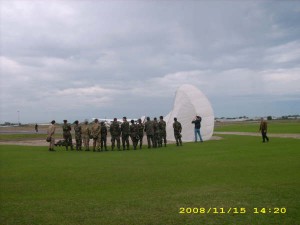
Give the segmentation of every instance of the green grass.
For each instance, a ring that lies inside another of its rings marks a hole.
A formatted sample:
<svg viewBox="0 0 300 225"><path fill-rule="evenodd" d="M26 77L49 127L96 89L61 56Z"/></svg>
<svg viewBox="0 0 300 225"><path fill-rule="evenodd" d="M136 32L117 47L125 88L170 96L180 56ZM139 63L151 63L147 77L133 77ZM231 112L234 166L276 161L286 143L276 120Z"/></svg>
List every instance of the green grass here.
<svg viewBox="0 0 300 225"><path fill-rule="evenodd" d="M221 123L216 123L214 131L225 132L258 132L259 128L260 122L256 121L253 121L249 122L235 122ZM279 121L274 120L272 121L267 121L268 123L268 133L295 133L300 134L300 120L291 120L283 121L285 120Z"/></svg>
<svg viewBox="0 0 300 225"><path fill-rule="evenodd" d="M55 152L48 152L46 147L6 146L0 146L1 210L0 224L7 225L29 224L58 225L92 225L96 224L129 225L164 225L173 224L194 225L198 224L219 225L262 225L267 224L294 225L299 223L300 219L300 187L299 140L272 138L271 142L263 144L258 137L233 136L225 135L223 140L200 143L187 143L182 147L170 145L166 148L159 149L118 152L67 152L60 148ZM179 214L180 207L215 208L246 208L247 212L243 214ZM284 214L253 214L253 208L272 207L285 207L288 212Z"/></svg>

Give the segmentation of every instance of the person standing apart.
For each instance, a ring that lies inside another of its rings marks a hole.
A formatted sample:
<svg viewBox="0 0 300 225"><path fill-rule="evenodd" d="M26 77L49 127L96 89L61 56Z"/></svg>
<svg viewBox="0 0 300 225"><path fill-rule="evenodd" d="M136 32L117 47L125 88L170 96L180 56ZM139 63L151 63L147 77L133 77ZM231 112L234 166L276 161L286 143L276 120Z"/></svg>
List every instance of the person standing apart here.
<svg viewBox="0 0 300 225"><path fill-rule="evenodd" d="M55 120L52 120L51 124L48 128L47 133L47 140L50 140L49 145L49 151L55 151L54 148L55 140L54 136L56 127L55 126Z"/></svg>
<svg viewBox="0 0 300 225"><path fill-rule="evenodd" d="M175 116L173 126L174 132L174 136L176 141L176 145L179 146L179 145L182 146L182 139L181 141L182 134L181 136L182 128L181 123L177 121L177 119Z"/></svg>
<svg viewBox="0 0 300 225"><path fill-rule="evenodd" d="M62 127L63 131L63 137L65 141L66 146L66 150L68 150L68 146L70 146L72 151L73 149L72 139L71 130L71 124L70 126L67 122L67 120L63 120L64 123Z"/></svg>
<svg viewBox="0 0 300 225"><path fill-rule="evenodd" d="M261 131L263 141L264 143L266 139L268 143L269 142L269 138L267 136L267 122L263 119L265 118L261 118L261 121L259 131Z"/></svg>
<svg viewBox="0 0 300 225"><path fill-rule="evenodd" d="M200 142L204 142L203 141L200 131L202 118L200 116L196 116L196 117L192 122L195 126L194 130L195 138L195 142L197 142L197 136L199 136L200 140Z"/></svg>
<svg viewBox="0 0 300 225"><path fill-rule="evenodd" d="M85 151L89 151L90 134L90 129L88 123L88 121L85 121L83 126L82 127L82 136L83 142L85 149Z"/></svg>

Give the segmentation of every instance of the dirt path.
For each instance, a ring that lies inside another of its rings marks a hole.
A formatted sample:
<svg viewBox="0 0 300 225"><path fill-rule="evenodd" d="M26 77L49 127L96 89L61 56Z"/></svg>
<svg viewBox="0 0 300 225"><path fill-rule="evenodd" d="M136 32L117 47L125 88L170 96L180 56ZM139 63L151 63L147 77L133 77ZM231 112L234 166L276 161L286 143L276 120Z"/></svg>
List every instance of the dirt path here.
<svg viewBox="0 0 300 225"><path fill-rule="evenodd" d="M261 136L261 133L249 132L214 132L214 134L222 134L233 135L250 136ZM300 139L300 134L268 134L269 137L284 138L289 138Z"/></svg>
<svg viewBox="0 0 300 225"><path fill-rule="evenodd" d="M36 140L24 140L4 141L0 141L0 145L14 145L33 146L46 146L50 145L44 140L38 140L34 139ZM215 135L221 134L232 135L251 136L261 136L261 134L260 133L248 132L214 132ZM269 137L284 138L289 138L300 139L300 134L268 134ZM220 140L224 138L218 136L214 136L209 140ZM111 144L109 140L111 139L108 139L107 145L110 146ZM92 145L92 141L90 141L90 145ZM73 140L73 145L75 142L75 140ZM144 140L144 145L146 142L146 140ZM168 142L171 143L175 143L173 142Z"/></svg>

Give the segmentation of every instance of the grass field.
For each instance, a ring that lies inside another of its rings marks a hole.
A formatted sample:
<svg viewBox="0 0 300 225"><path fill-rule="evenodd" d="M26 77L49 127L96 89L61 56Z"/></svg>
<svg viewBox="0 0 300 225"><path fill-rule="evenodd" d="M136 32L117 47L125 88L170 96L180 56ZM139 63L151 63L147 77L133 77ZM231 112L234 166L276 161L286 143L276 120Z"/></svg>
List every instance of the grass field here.
<svg viewBox="0 0 300 225"><path fill-rule="evenodd" d="M258 132L260 123L260 121L249 121L247 122L230 122L216 123L215 127L215 131L228 132ZM268 132L271 133L295 133L300 134L300 120L270 120L272 121L267 121L268 123Z"/></svg>
<svg viewBox="0 0 300 225"><path fill-rule="evenodd" d="M263 144L260 137L234 136L224 135L222 140L199 143L187 143L182 147L170 145L166 148L158 149L130 151L92 153L94 152L65 152L62 147L55 152L48 152L46 147L10 146L0 146L1 210L0 224L7 225L30 224L57 225L92 225L97 224L136 225L166 225L171 224L194 225L198 224L209 225L297 225L300 221L300 163L299 140L295 139L272 138L271 142ZM180 214L180 208L184 208L184 212L190 212L190 207L195 213ZM210 213L197 213L200 208L205 208ZM254 213L257 209L263 213ZM283 213L273 213L278 211Z"/></svg>

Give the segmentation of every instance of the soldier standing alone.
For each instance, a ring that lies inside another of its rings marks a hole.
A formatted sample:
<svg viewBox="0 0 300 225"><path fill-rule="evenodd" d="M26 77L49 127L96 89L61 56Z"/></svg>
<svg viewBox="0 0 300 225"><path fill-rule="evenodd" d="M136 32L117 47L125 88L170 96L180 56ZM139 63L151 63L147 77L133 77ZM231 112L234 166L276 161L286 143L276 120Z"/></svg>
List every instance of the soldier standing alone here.
<svg viewBox="0 0 300 225"><path fill-rule="evenodd" d="M71 125L67 123L67 120L63 120L64 123L62 127L63 131L63 137L65 141L66 150L68 150L68 146L70 146L72 151L73 149L72 139L71 130Z"/></svg>
<svg viewBox="0 0 300 225"><path fill-rule="evenodd" d="M269 138L267 136L267 123L262 117L261 120L259 131L261 131L263 141L264 143L266 139L268 143L269 142Z"/></svg>
<svg viewBox="0 0 300 225"><path fill-rule="evenodd" d="M174 132L174 136L176 141L176 145L179 146L179 145L182 146L182 142L181 137L182 137L181 133L182 129L181 123L177 121L177 119L175 116L173 126Z"/></svg>

